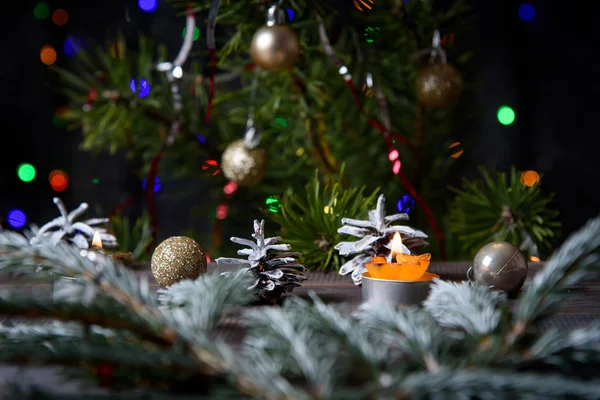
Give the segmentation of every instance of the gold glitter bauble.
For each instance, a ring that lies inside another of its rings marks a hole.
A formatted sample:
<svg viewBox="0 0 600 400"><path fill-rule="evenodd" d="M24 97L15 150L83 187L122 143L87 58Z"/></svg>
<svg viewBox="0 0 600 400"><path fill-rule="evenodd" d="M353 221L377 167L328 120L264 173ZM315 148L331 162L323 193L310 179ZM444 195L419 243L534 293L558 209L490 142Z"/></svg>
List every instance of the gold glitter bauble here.
<svg viewBox="0 0 600 400"><path fill-rule="evenodd" d="M157 282L163 286L169 286L181 280L190 279L195 279L202 273L207 272L207 260L206 255L200 246L191 238L180 236L175 236L167 239L160 243L154 251L151 260L151 270Z"/></svg>
<svg viewBox="0 0 600 400"><path fill-rule="evenodd" d="M266 152L260 148L250 148L245 144L243 140L238 140L230 144L225 150L222 156L221 167L225 177L230 180L241 186L252 186L260 182L266 171L267 165L267 159Z"/></svg>
<svg viewBox="0 0 600 400"><path fill-rule="evenodd" d="M426 67L419 72L416 79L416 95L418 103L422 104L429 107L444 107L455 103L461 95L463 86L463 80L459 72L452 66L448 64L434 64Z"/></svg>
<svg viewBox="0 0 600 400"><path fill-rule="evenodd" d="M300 46L297 34L287 25L262 26L254 35L251 42L251 55L254 63L268 71L274 72L290 70L296 65L300 51Z"/></svg>

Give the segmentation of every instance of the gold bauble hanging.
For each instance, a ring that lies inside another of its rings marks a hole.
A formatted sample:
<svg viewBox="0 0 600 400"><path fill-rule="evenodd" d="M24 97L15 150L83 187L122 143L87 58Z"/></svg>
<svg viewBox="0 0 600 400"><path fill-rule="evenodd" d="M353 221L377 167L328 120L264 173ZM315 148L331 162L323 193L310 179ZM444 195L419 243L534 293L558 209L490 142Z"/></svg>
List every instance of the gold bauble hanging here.
<svg viewBox="0 0 600 400"><path fill-rule="evenodd" d="M287 25L262 26L254 35L251 42L251 55L254 63L266 70L272 72L286 71L293 69L298 59L300 51L300 45L297 34Z"/></svg>
<svg viewBox="0 0 600 400"><path fill-rule="evenodd" d="M168 286L185 279L195 279L202 273L207 272L207 260L206 255L198 243L189 237L179 236L175 236L167 239L160 243L153 252L151 260L151 267L152 273L159 284L163 286Z"/></svg>
<svg viewBox="0 0 600 400"><path fill-rule="evenodd" d="M239 140L230 144L225 150L222 156L221 167L225 177L230 180L241 186L252 186L260 182L266 171L267 165L267 156L265 151L261 148L251 148L245 144L243 140Z"/></svg>
<svg viewBox="0 0 600 400"><path fill-rule="evenodd" d="M430 65L419 71L416 80L416 94L417 102L425 106L436 108L448 106L454 104L459 98L462 92L463 84L463 80L459 72L451 65L443 63Z"/></svg>

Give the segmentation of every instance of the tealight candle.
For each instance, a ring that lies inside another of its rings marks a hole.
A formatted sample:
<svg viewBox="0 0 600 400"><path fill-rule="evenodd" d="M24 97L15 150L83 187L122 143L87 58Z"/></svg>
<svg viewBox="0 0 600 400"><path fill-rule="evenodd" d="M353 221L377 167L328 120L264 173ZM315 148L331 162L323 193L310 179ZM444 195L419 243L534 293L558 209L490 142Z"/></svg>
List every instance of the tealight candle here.
<svg viewBox="0 0 600 400"><path fill-rule="evenodd" d="M93 238L92 243L92 248L89 250L112 258L116 261L120 262L127 266L131 265L133 258L133 253L129 252L125 252L106 250L102 248L102 242L100 234L96 231Z"/></svg>

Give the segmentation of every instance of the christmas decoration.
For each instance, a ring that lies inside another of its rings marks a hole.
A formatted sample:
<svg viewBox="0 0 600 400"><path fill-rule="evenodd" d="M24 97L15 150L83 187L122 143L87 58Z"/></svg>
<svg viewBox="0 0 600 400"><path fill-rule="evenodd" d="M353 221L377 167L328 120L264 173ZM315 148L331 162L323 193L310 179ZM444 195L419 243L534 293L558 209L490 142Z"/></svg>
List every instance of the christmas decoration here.
<svg viewBox="0 0 600 400"><path fill-rule="evenodd" d="M481 285L488 286L493 289L505 291L510 295L514 296L518 290L522 287L527 276L528 270L527 261L522 252L515 246L507 242L492 242L482 247L477 253L474 258L473 265L468 273L469 279Z"/></svg>
<svg viewBox="0 0 600 400"><path fill-rule="evenodd" d="M241 186L253 186L260 182L266 171L267 165L267 153L261 148L249 146L244 140L239 140L230 144L223 153L221 167L226 178Z"/></svg>
<svg viewBox="0 0 600 400"><path fill-rule="evenodd" d="M207 272L207 260L206 255L200 246L192 238L181 236L175 236L167 239L160 243L154 251L151 260L151 270L157 282L163 286L168 286L185 279L195 279L202 273Z"/></svg>
<svg viewBox="0 0 600 400"><path fill-rule="evenodd" d="M394 233L399 232L402 240L402 253L411 254L411 249L429 244L424 240L428 236L423 232L404 225L391 225L396 221L409 219L408 214L403 213L386 216L384 194L378 197L376 209L368 212L368 220L359 220L348 218L341 218L342 227L337 232L360 238L356 241L344 241L335 245L335 249L343 256L357 255L342 266L339 271L340 275L346 275L350 273L355 284L359 285L362 281L362 274L367 271L364 264L375 256L387 256L390 252L390 244Z"/></svg>
<svg viewBox="0 0 600 400"><path fill-rule="evenodd" d="M449 64L434 64L425 67L419 71L416 80L416 92L417 102L423 105L434 108L445 107L454 104L459 98L462 92L463 86L463 81L461 76L455 68Z"/></svg>
<svg viewBox="0 0 600 400"><path fill-rule="evenodd" d="M558 212L551 207L553 194L545 195L541 192L541 183L529 187L520 181L522 174L512 167L509 174L501 172L491 175L484 168L480 168L481 179L464 180L461 189L451 188L456 195L449 208L449 228L458 237L458 244L464 253L470 256L489 241L507 241L519 247L527 257L545 257L549 254L552 244L558 234L559 223L557 219Z"/></svg>
<svg viewBox="0 0 600 400"><path fill-rule="evenodd" d="M254 281L250 289L256 289L261 300L271 303L277 302L283 294L292 292L295 287L299 287L306 278L304 274L306 268L295 261L302 256L297 252L289 252L292 247L288 244L276 244L282 239L278 237L264 238L264 221L255 220L253 237L257 243L247 239L233 237L229 239L234 243L250 247L238 251L238 255L246 255L248 259L228 258L218 258L216 262L222 264L232 264L241 266L253 275Z"/></svg>
<svg viewBox="0 0 600 400"><path fill-rule="evenodd" d="M272 72L277 72L291 70L297 62L300 51L300 45L297 34L288 26L280 24L284 17L283 10L279 10L275 5L269 8L266 26L261 27L254 35L251 42L251 55L254 63L266 70Z"/></svg>
<svg viewBox="0 0 600 400"><path fill-rule="evenodd" d="M61 199L56 197L52 200L56 205L61 215L42 226L30 240L30 245L36 245L41 243L44 239L48 239L55 245L63 239L82 249L89 249L96 232L100 235L104 248L110 249L117 247L117 239L104 228L95 227L98 225L104 225L108 223L108 218L95 218L86 220L82 222L75 222L77 218L86 212L89 207L87 203L82 203L74 210L69 213Z"/></svg>

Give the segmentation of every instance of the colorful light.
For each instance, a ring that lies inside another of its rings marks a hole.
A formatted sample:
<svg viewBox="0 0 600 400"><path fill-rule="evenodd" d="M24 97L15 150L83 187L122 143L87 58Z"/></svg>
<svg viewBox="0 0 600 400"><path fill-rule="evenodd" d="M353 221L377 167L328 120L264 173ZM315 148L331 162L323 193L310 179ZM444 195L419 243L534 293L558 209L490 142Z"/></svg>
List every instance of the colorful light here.
<svg viewBox="0 0 600 400"><path fill-rule="evenodd" d="M524 21L529 21L533 19L535 15L535 11L532 5L528 4L523 4L519 7L518 14L520 19Z"/></svg>
<svg viewBox="0 0 600 400"><path fill-rule="evenodd" d="M216 160L206 160L202 166L201 168L205 173L207 175L215 176L219 174L220 170L218 166L218 161Z"/></svg>
<svg viewBox="0 0 600 400"><path fill-rule="evenodd" d="M265 203L269 212L275 213L279 211L282 206L276 195L271 195L266 199Z"/></svg>
<svg viewBox="0 0 600 400"><path fill-rule="evenodd" d="M197 138L198 142L202 143L206 143L206 139L203 135L199 134L198 133Z"/></svg>
<svg viewBox="0 0 600 400"><path fill-rule="evenodd" d="M409 213L412 208L414 207L415 201L407 194L406 194L402 196L402 197L397 203L397 207L400 213Z"/></svg>
<svg viewBox="0 0 600 400"><path fill-rule="evenodd" d="M116 42L110 45L110 53L112 58L122 59L122 46L121 42Z"/></svg>
<svg viewBox="0 0 600 400"><path fill-rule="evenodd" d="M146 12L150 12L154 11L157 7L157 0L138 0L138 4L141 10L145 11Z"/></svg>
<svg viewBox="0 0 600 400"><path fill-rule="evenodd" d="M361 7L365 7L365 9L371 10L374 3L374 1L372 0L354 0L354 5L359 11L363 11L363 8Z"/></svg>
<svg viewBox="0 0 600 400"><path fill-rule="evenodd" d="M133 79L130 82L130 89L131 89L133 93L137 93L138 97L141 98L147 97L150 93L151 88L150 85L147 80L143 79L138 80L137 84L136 86L136 81L137 80Z"/></svg>
<svg viewBox="0 0 600 400"><path fill-rule="evenodd" d="M73 37L68 37L64 40L63 47L63 51L68 57L72 57L78 53L82 43L81 40Z"/></svg>
<svg viewBox="0 0 600 400"><path fill-rule="evenodd" d="M18 166L17 170L17 174L20 180L24 182L28 182L32 181L35 177L36 173L34 166L28 163L23 163Z"/></svg>
<svg viewBox="0 0 600 400"><path fill-rule="evenodd" d="M296 156L299 157L303 156L305 152L305 149L303 147L299 147L296 152Z"/></svg>
<svg viewBox="0 0 600 400"><path fill-rule="evenodd" d="M53 12L52 16L52 20L56 25L61 26L65 25L68 21L68 14L66 10L62 9L58 9Z"/></svg>
<svg viewBox="0 0 600 400"><path fill-rule="evenodd" d="M287 8L287 13L290 23L293 20L295 13L291 8Z"/></svg>
<svg viewBox="0 0 600 400"><path fill-rule="evenodd" d="M40 58L42 62L46 65L51 65L55 63L57 58L57 54L55 49L50 45L44 45L40 51Z"/></svg>
<svg viewBox="0 0 600 400"><path fill-rule="evenodd" d="M377 27L367 27L365 30L364 36L366 37L366 42L369 43L373 43L375 39L379 37L379 33L380 29Z"/></svg>
<svg viewBox="0 0 600 400"><path fill-rule="evenodd" d="M520 181L523 185L530 187L532 187L540 181L540 176L536 171L532 170L527 170L529 171L525 171L521 174Z"/></svg>
<svg viewBox="0 0 600 400"><path fill-rule="evenodd" d="M464 150L459 147L462 144L459 142L453 142L449 147L449 149L455 149L453 150L452 151L451 158L455 158L456 159L460 157L464 151Z"/></svg>
<svg viewBox="0 0 600 400"><path fill-rule="evenodd" d="M155 184L153 190L154 193L156 193L160 190L161 186L159 176L155 177ZM142 189L145 191L146 189L147 179L146 177L143 181L142 185Z"/></svg>
<svg viewBox="0 0 600 400"><path fill-rule="evenodd" d="M16 209L11 209L7 214L7 220L10 226L16 229L22 228L26 223L27 219L25 214L23 211Z"/></svg>
<svg viewBox="0 0 600 400"><path fill-rule="evenodd" d="M193 36L193 41L195 41L199 39L200 35L200 31L198 27L196 26L195 25ZM186 29L184 26L182 33L182 37L185 38L186 30Z"/></svg>
<svg viewBox="0 0 600 400"><path fill-rule="evenodd" d="M238 187L238 186L235 182L231 181L224 186L223 191L227 196L230 196L234 194Z"/></svg>
<svg viewBox="0 0 600 400"><path fill-rule="evenodd" d="M57 192L61 192L67 189L69 182L68 176L65 171L59 170L54 170L50 172L48 179L51 186L53 190Z"/></svg>
<svg viewBox="0 0 600 400"><path fill-rule="evenodd" d="M274 119L274 123L272 123L269 125L273 128L281 127L286 128L288 127L288 123L286 119L282 117L277 117Z"/></svg>
<svg viewBox="0 0 600 400"><path fill-rule="evenodd" d="M93 178L92 181L93 184L98 184L100 183L100 179L98 178Z"/></svg>
<svg viewBox="0 0 600 400"><path fill-rule="evenodd" d="M533 262L539 262L542 260L539 257L535 256L530 256L530 260Z"/></svg>
<svg viewBox="0 0 600 400"><path fill-rule="evenodd" d="M36 5L33 12L36 19L42 20L48 18L50 15L50 8L47 2L40 2L36 4Z"/></svg>
<svg viewBox="0 0 600 400"><path fill-rule="evenodd" d="M511 107L504 105L498 109L497 114L497 118L500 123L504 125L508 125L512 124L515 120L516 116L514 111Z"/></svg>
<svg viewBox="0 0 600 400"><path fill-rule="evenodd" d="M216 218L220 220L223 220L227 218L228 212L228 205L224 203L216 207Z"/></svg>

